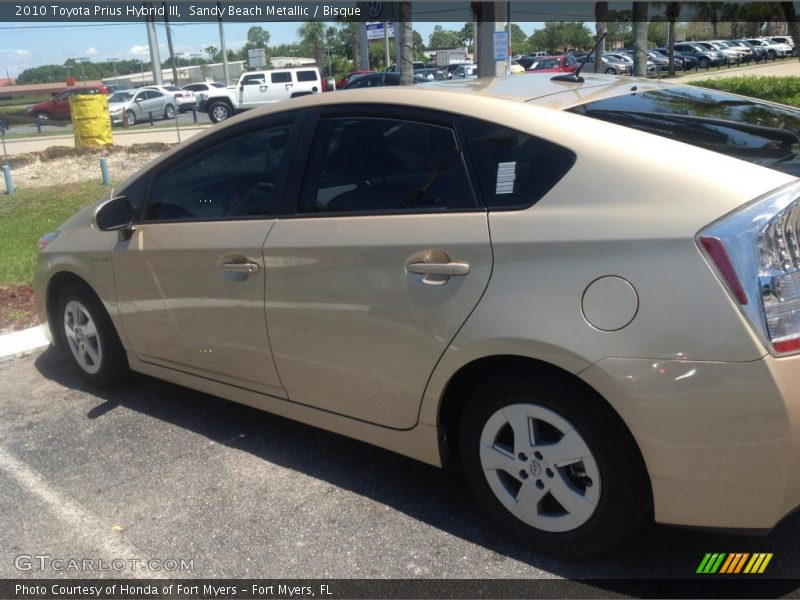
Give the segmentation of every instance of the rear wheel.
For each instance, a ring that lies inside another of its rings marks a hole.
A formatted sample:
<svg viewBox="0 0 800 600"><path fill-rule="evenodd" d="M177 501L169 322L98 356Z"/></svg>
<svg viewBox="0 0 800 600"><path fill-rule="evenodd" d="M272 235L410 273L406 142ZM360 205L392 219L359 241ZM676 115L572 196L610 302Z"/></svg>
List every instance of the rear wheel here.
<svg viewBox="0 0 800 600"><path fill-rule="evenodd" d="M462 417L459 440L462 462L468 480L479 501L492 519L513 539L542 553L574 558L599 554L621 543L641 524L651 504L648 484L637 448L621 421L598 397L578 387L565 384L555 385L541 379L511 374L488 381L475 391Z"/></svg>
<svg viewBox="0 0 800 600"><path fill-rule="evenodd" d="M93 385L100 387L109 387L122 381L128 372L128 365L124 350L108 315L97 297L83 285L69 284L60 292L58 306L59 328L63 343L77 366L82 377Z"/></svg>

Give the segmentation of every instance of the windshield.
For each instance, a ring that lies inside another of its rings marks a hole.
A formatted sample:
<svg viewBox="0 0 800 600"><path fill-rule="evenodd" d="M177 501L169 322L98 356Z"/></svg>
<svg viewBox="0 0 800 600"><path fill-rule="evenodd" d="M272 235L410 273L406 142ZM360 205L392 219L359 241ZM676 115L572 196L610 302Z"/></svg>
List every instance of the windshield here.
<svg viewBox="0 0 800 600"><path fill-rule="evenodd" d="M636 93L602 100L575 107L570 111L665 137L785 172L800 177L800 110L772 105L764 102L706 89L686 86Z"/></svg>
<svg viewBox="0 0 800 600"><path fill-rule="evenodd" d="M125 102L129 100L133 97L134 93L129 91L119 91L112 94L109 98L108 102Z"/></svg>

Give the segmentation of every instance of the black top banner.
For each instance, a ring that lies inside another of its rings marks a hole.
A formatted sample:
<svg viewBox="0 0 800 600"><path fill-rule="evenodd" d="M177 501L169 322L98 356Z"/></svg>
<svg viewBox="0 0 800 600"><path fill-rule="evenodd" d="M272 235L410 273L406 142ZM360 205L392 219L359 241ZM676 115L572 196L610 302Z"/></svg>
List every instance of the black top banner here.
<svg viewBox="0 0 800 600"><path fill-rule="evenodd" d="M96 0L74 1L47 0L29 1L0 0L0 22L17 23L56 22L141 22L149 19L160 20L167 19L174 22L216 22L220 20L230 22L327 21L344 21L367 22L398 20L400 2L275 2L264 0L194 1L180 0L144 2L140 1ZM512 21L521 22L571 21L595 21L595 2L560 0L519 0L508 3ZM412 22L464 22L481 19L480 2L430 0L413 0L412 5ZM632 19L630 2L609 2L610 20L628 20ZM650 2L646 19L653 21L666 19L667 2ZM680 21L694 20L702 3L681 2ZM764 2L728 2L744 9Z"/></svg>

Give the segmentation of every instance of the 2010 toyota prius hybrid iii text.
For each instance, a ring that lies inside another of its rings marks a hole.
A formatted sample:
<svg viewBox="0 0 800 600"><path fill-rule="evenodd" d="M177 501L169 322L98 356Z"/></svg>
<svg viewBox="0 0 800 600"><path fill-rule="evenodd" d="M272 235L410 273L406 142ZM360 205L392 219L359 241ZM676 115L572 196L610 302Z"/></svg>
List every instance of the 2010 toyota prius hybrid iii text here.
<svg viewBox="0 0 800 600"><path fill-rule="evenodd" d="M571 82L531 74L506 80L478 80L318 95L252 111L173 149L41 240L36 285L41 320L54 343L66 350L85 379L99 385L115 383L130 369L339 432L435 465L461 464L479 502L508 535L543 552L570 557L604 552L627 538L646 518L669 524L766 532L800 503L800 160L800 114L788 107L687 86L590 74Z"/></svg>

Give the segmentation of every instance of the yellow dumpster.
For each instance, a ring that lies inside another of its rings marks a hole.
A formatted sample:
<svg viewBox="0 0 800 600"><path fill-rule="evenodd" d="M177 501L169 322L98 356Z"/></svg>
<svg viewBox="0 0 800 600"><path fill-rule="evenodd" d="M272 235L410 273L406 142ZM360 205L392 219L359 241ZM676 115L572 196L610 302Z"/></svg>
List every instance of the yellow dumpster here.
<svg viewBox="0 0 800 600"><path fill-rule="evenodd" d="M107 98L105 94L92 94L90 95L73 95L69 98L76 147L93 147L113 144L112 131Z"/></svg>

